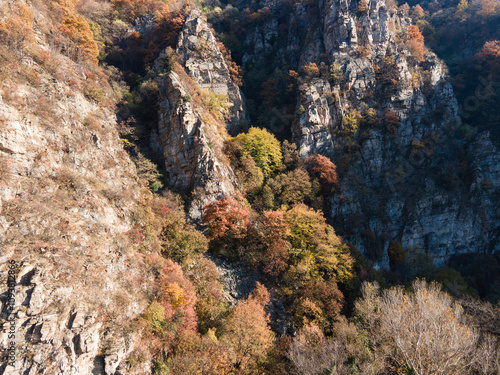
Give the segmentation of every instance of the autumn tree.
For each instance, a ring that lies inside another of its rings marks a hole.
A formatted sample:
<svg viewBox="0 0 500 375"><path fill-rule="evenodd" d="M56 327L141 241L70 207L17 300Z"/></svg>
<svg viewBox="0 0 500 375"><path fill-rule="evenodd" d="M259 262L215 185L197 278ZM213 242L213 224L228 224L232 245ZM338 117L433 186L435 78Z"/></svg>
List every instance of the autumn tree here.
<svg viewBox="0 0 500 375"><path fill-rule="evenodd" d="M312 324L301 328L289 348L287 355L292 363L297 374L308 375L314 375L327 373L330 374L339 374L337 363L343 363L346 359L346 353L343 351L338 342L326 339L322 331L318 326Z"/></svg>
<svg viewBox="0 0 500 375"><path fill-rule="evenodd" d="M194 287L190 280L185 276L180 265L168 259L165 266L161 271L161 274L157 281L158 297L159 302L172 305L175 309L182 306L194 307L196 300L196 292Z"/></svg>
<svg viewBox="0 0 500 375"><path fill-rule="evenodd" d="M477 340L477 334L470 328L464 324L462 308L458 304L453 302L449 295L441 291L438 284L428 284L424 281L417 280L412 285L412 290L406 293L402 287L394 287L380 294L377 287L369 284L363 286L363 298L356 302L356 312L361 321L361 325L368 333L375 347L384 352L397 362L402 360L404 365L413 370L417 374L448 374L463 373L469 364L469 359Z"/></svg>
<svg viewBox="0 0 500 375"><path fill-rule="evenodd" d="M354 323L350 323L344 317L340 317L335 323L330 336L326 337L320 327L313 324L305 326L298 331L287 352L287 356L293 366L293 374L324 374L341 375L354 373L365 374L374 374L383 373L384 358L374 358L367 346L366 338Z"/></svg>
<svg viewBox="0 0 500 375"><path fill-rule="evenodd" d="M310 208L303 204L298 204L286 212L284 217L290 228L290 233L287 239L291 244L292 248L290 252L293 264L297 264L302 261L306 261L308 265L307 267L312 275L322 275L330 277L334 277L339 281L345 281L351 277L352 258L350 256L347 248L339 237L335 234L334 230L330 225L326 224L326 220L321 212Z"/></svg>
<svg viewBox="0 0 500 375"><path fill-rule="evenodd" d="M269 295L263 286L258 284L254 293L247 299L239 302L228 317L220 338L221 341L226 342L229 346L230 359L237 373L244 374L252 374L259 373L259 367L266 359L268 352L271 348L274 340L274 336L268 324L270 319L266 314L264 307L269 301Z"/></svg>
<svg viewBox="0 0 500 375"><path fill-rule="evenodd" d="M288 266L290 243L284 239L289 231L288 225L284 218L283 212L279 211L267 211L260 215L253 224L249 232L248 242L250 246L255 253L255 257L259 259L263 265L263 271L268 274L276 276L285 270Z"/></svg>
<svg viewBox="0 0 500 375"><path fill-rule="evenodd" d="M212 244L219 248L222 253L229 251L235 245L246 236L250 218L250 210L246 204L231 197L227 197L206 205L203 212L203 223L208 227L208 237Z"/></svg>
<svg viewBox="0 0 500 375"><path fill-rule="evenodd" d="M414 20L423 18L425 15L425 13L422 7L418 4L412 8L411 15Z"/></svg>
<svg viewBox="0 0 500 375"><path fill-rule="evenodd" d="M343 293L339 290L335 279L331 279L318 277L315 278L304 275L302 268L308 267L302 262L295 267L291 267L284 276L284 281L296 290L289 296L293 298L292 307L292 317L295 327L299 328L309 324L314 324L320 326L326 333L331 333L333 324L340 316L340 313L343 306L344 298ZM290 280L295 280L291 283L290 284Z"/></svg>
<svg viewBox="0 0 500 375"><path fill-rule="evenodd" d="M62 23L59 27L59 31L62 35L70 40L74 44L75 48L74 53L71 48L64 48L63 51L67 53L74 59L78 61L82 60L96 64L98 62L97 58L99 55L99 48L93 37L93 34L87 21L82 17L74 13L69 13L64 19Z"/></svg>
<svg viewBox="0 0 500 375"><path fill-rule="evenodd" d="M183 266L185 275L189 277L196 290L197 300L195 306L198 319L198 329L203 335L211 329L217 329L221 326L227 312L228 306L227 302L224 297L223 286L219 280L220 275L214 263L203 256L199 256Z"/></svg>
<svg viewBox="0 0 500 375"><path fill-rule="evenodd" d="M302 67L302 70L305 75L307 79L311 80L314 78L318 77L320 73L320 71L316 63L311 62L306 65Z"/></svg>
<svg viewBox="0 0 500 375"><path fill-rule="evenodd" d="M405 3L399 7L399 10L406 16L408 16L410 11L410 5L409 7L408 3Z"/></svg>
<svg viewBox="0 0 500 375"><path fill-rule="evenodd" d="M396 113L389 109L387 109L384 113L384 121L386 125L386 129L395 136L397 135L397 129L400 124L399 119L399 118Z"/></svg>
<svg viewBox="0 0 500 375"><path fill-rule="evenodd" d="M243 133L234 138L234 142L240 143L243 149L245 154L251 156L254 160L257 166L263 170L264 177L268 177L278 168L282 165L282 160L281 147L280 143L273 134L269 133L267 130L254 127L251 127L247 133Z"/></svg>
<svg viewBox="0 0 500 375"><path fill-rule="evenodd" d="M203 336L196 335L192 335L185 340L185 345L180 345L176 350L174 355L170 357L168 369L170 374L174 375L197 374L210 374L225 375L234 374L234 368L230 360L228 348L226 344L218 340L214 332L211 331Z"/></svg>
<svg viewBox="0 0 500 375"><path fill-rule="evenodd" d="M160 270L160 274L154 286L154 299L146 310L139 323L144 327L143 334L143 338L148 344L150 351L155 354L159 361L166 359L167 356L175 351L178 346L183 345L197 332L197 319L194 307L197 301L195 288L183 272L181 266L168 259Z"/></svg>
<svg viewBox="0 0 500 375"><path fill-rule="evenodd" d="M266 183L263 190L262 195L263 204L266 209L277 209L281 207L288 208L296 204L304 202L311 199L314 192L313 185L308 174L304 168L298 168L289 172L279 174L273 178L269 178Z"/></svg>
<svg viewBox="0 0 500 375"><path fill-rule="evenodd" d="M369 7L368 0L359 0L357 7L358 12L362 13L366 13L369 9Z"/></svg>
<svg viewBox="0 0 500 375"><path fill-rule="evenodd" d="M208 242L205 236L200 232L196 230L186 222L185 213L179 210L169 214L163 227L160 237L162 240L162 251L165 256L180 261L192 256L206 252L208 248Z"/></svg>
<svg viewBox="0 0 500 375"><path fill-rule="evenodd" d="M408 29L408 40L406 44L412 56L414 56L419 62L424 60L424 38L418 27L412 24Z"/></svg>
<svg viewBox="0 0 500 375"><path fill-rule="evenodd" d="M338 177L335 164L328 158L322 155L318 154L309 155L309 156L303 161L309 173L313 178L317 178L321 184L325 192L329 192L334 185L338 183Z"/></svg>
<svg viewBox="0 0 500 375"><path fill-rule="evenodd" d="M264 174L261 168L258 167L254 159L249 154L245 152L242 146L239 142L228 142L225 148L225 152L229 157L231 165L234 170L239 183L243 191L250 196L257 192L261 187L264 181Z"/></svg>
<svg viewBox="0 0 500 375"><path fill-rule="evenodd" d="M500 76L500 41L494 40L485 43L481 50L474 56L475 60L481 64L488 67L495 76Z"/></svg>
<svg viewBox="0 0 500 375"><path fill-rule="evenodd" d="M164 15L168 13L169 9L167 3L161 1L155 0L111 0L112 5L121 18L126 20L132 23L138 18L143 17L150 14L154 14L158 18L163 18Z"/></svg>
<svg viewBox="0 0 500 375"><path fill-rule="evenodd" d="M16 8L11 6L9 10L9 15L5 22L0 22L0 41L4 44L15 50L16 52L20 52L35 41L35 35L32 27L33 15L30 9L27 5L24 4Z"/></svg>
<svg viewBox="0 0 500 375"><path fill-rule="evenodd" d="M302 162L300 158L297 145L295 143L291 143L286 140L284 140L281 147L283 158L283 167L289 170L295 169L300 166Z"/></svg>

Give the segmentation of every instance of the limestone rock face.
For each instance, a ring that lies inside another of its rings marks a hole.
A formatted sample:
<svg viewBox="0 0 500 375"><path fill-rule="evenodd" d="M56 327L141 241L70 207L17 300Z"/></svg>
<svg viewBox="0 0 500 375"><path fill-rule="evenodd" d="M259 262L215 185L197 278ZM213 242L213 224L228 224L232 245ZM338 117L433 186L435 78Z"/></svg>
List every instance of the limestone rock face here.
<svg viewBox="0 0 500 375"><path fill-rule="evenodd" d="M243 97L238 87L233 83L226 63L213 35L199 9L194 9L186 20L178 41L177 55L181 71L177 73L172 71L159 77L157 80L161 95L158 131L158 137L168 176L168 186L177 191L194 191L193 198L189 214L194 221L200 220L203 206L207 203L235 193L236 179L223 150L227 132L235 131L246 127L248 120ZM210 105L202 98L212 94L219 95L219 99L228 104L226 120L212 116Z"/></svg>
<svg viewBox="0 0 500 375"><path fill-rule="evenodd" d="M177 56L180 63L184 66L187 73L197 82L200 87L218 95L223 95L226 99L229 106L228 111L227 128L230 133L234 133L245 128L249 124L249 120L244 100L243 95L237 85L232 80L228 66L213 34L207 24L206 18L202 15L201 10L195 8L190 14L186 20L178 41Z"/></svg>
<svg viewBox="0 0 500 375"><path fill-rule="evenodd" d="M133 199L139 190L134 180L134 168L120 145L114 115L77 94L73 97L64 97L58 93L69 90L63 83L46 79L46 74L40 69L44 91L58 115L58 122L50 123L36 113L27 113L13 103L0 100L0 115L4 121L0 130L0 158L1 162L0 185L0 274L3 278L0 287L0 323L0 348L5 349L8 345L9 319L15 318L16 367L1 364L0 371L6 374L35 373L72 374L114 374L117 367L133 348L134 333L123 329L123 322L138 317L146 306L145 294L136 287L130 287L123 274L140 274L139 268L130 265L130 259L120 240L132 226ZM14 260L19 267L15 285L15 300L12 311L7 310L7 290L6 277L10 260ZM27 101L40 98L40 88L25 86L19 92ZM114 336L126 338L127 343L108 350L105 342ZM92 130L83 125L90 113L99 114L99 125ZM110 356L115 358L114 364L106 367L100 365ZM114 311L119 313L113 319L105 322L102 318Z"/></svg>
<svg viewBox="0 0 500 375"><path fill-rule="evenodd" d="M9 344L10 318L15 322L15 367L0 360L0 374L114 374L133 348L137 335L130 323L141 315L150 301L146 291L154 280L154 275L138 265L127 234L132 228L136 201L141 195L134 166L120 142L116 117L110 101L111 90L102 92L102 103L85 96L80 86L92 87L96 92L103 88L92 81L88 70L52 50L50 54L56 63L50 70L43 64L24 56L22 69L31 70L36 80L19 80L15 74L2 80L0 91L0 348L3 357ZM17 271L13 290L14 298L9 301L7 279L10 262L14 262ZM49 50L41 35L38 48Z"/></svg>
<svg viewBox="0 0 500 375"><path fill-rule="evenodd" d="M280 2L263 0L262 5L270 8L270 18L247 33L243 60L246 64L272 61L276 66L298 71L308 63L316 63L322 73L299 87L298 111L292 129L293 139L300 147L301 158L316 152L328 156L338 165L341 179L330 199L329 214L337 231L373 259L383 263L387 262L387 247L391 241L400 241L410 254L425 253L441 266L452 254L467 252L499 251L500 246L497 240L500 223L498 208L498 151L485 133L472 139L461 136L462 126L455 96L446 75L446 66L432 53L426 52L422 61L410 53L406 36L411 20L396 9L389 9L384 0L370 0L364 8L355 0L323 0L318 5L294 4L287 21L288 33L278 44L267 43L282 25L278 25Z"/></svg>
<svg viewBox="0 0 500 375"><path fill-rule="evenodd" d="M222 124L211 121L205 121L203 113L189 97L180 77L173 71L159 78L158 83L161 93L158 132L168 177L168 185L177 191L189 191L194 190L195 195L190 212L191 218L197 220L201 218L201 210L204 204L235 193L235 177L228 161L222 151L224 146L225 130Z"/></svg>

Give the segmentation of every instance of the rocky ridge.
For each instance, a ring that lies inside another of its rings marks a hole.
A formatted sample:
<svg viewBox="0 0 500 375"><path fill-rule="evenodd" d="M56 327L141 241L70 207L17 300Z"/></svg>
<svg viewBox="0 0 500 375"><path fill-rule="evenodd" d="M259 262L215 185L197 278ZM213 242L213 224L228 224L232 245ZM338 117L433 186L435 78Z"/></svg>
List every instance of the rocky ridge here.
<svg viewBox="0 0 500 375"><path fill-rule="evenodd" d="M175 190L184 191L195 191L195 196L190 207L190 215L192 219L197 220L201 218L201 211L204 204L227 195L235 194L235 177L233 172L221 151L224 146L225 130L215 123L211 123L203 120L203 116L191 102L188 96L188 92L177 73L171 72L158 79L161 94L160 103L160 112L158 129L159 139L162 146L165 165L168 175L168 185Z"/></svg>
<svg viewBox="0 0 500 375"><path fill-rule="evenodd" d="M160 91L160 107L158 131L162 154L168 174L168 185L176 191L194 191L194 195L189 213L192 220L200 220L203 205L226 196L235 194L236 179L232 170L222 151L227 134L226 130L232 130L246 126L247 118L243 98L238 88L231 79L228 68L213 35L199 9L194 9L187 18L179 39L176 55L181 65L176 65L174 71L159 76L157 80Z"/></svg>

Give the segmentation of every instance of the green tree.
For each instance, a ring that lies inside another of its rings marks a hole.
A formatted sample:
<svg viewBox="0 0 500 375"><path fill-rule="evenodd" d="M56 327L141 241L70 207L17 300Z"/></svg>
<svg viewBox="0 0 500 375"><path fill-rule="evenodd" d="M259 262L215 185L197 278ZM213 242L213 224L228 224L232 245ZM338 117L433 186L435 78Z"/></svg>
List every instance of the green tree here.
<svg viewBox="0 0 500 375"><path fill-rule="evenodd" d="M292 247L290 252L294 266L300 263L308 268L311 274L322 275L331 277L334 276L339 281L345 281L351 277L352 259L347 248L340 238L335 233L333 228L327 224L325 219L321 212L310 208L303 204L298 204L285 213L285 219L290 229L290 234L286 237Z"/></svg>
<svg viewBox="0 0 500 375"><path fill-rule="evenodd" d="M244 152L252 157L258 167L262 169L265 177L269 177L277 168L281 167L283 158L282 156L280 143L273 134L269 133L267 130L254 127L251 127L247 133L239 134L233 141L240 143L243 148Z"/></svg>

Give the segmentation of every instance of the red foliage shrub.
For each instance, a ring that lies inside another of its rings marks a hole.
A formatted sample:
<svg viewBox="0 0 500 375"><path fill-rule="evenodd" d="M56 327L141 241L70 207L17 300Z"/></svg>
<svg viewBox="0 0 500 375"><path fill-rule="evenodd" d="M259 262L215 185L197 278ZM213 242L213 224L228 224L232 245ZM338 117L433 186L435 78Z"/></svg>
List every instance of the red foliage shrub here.
<svg viewBox="0 0 500 375"><path fill-rule="evenodd" d="M323 187L329 187L332 185L337 184L338 180L338 177L335 164L328 158L324 156L317 154L308 156L305 160L305 164L308 171L313 178L317 178Z"/></svg>
<svg viewBox="0 0 500 375"><path fill-rule="evenodd" d="M228 197L206 205L203 214L203 221L208 227L209 231L208 236L211 241L223 241L227 239L240 239L244 237L246 233L249 224L250 214L249 208L243 203L231 197Z"/></svg>

